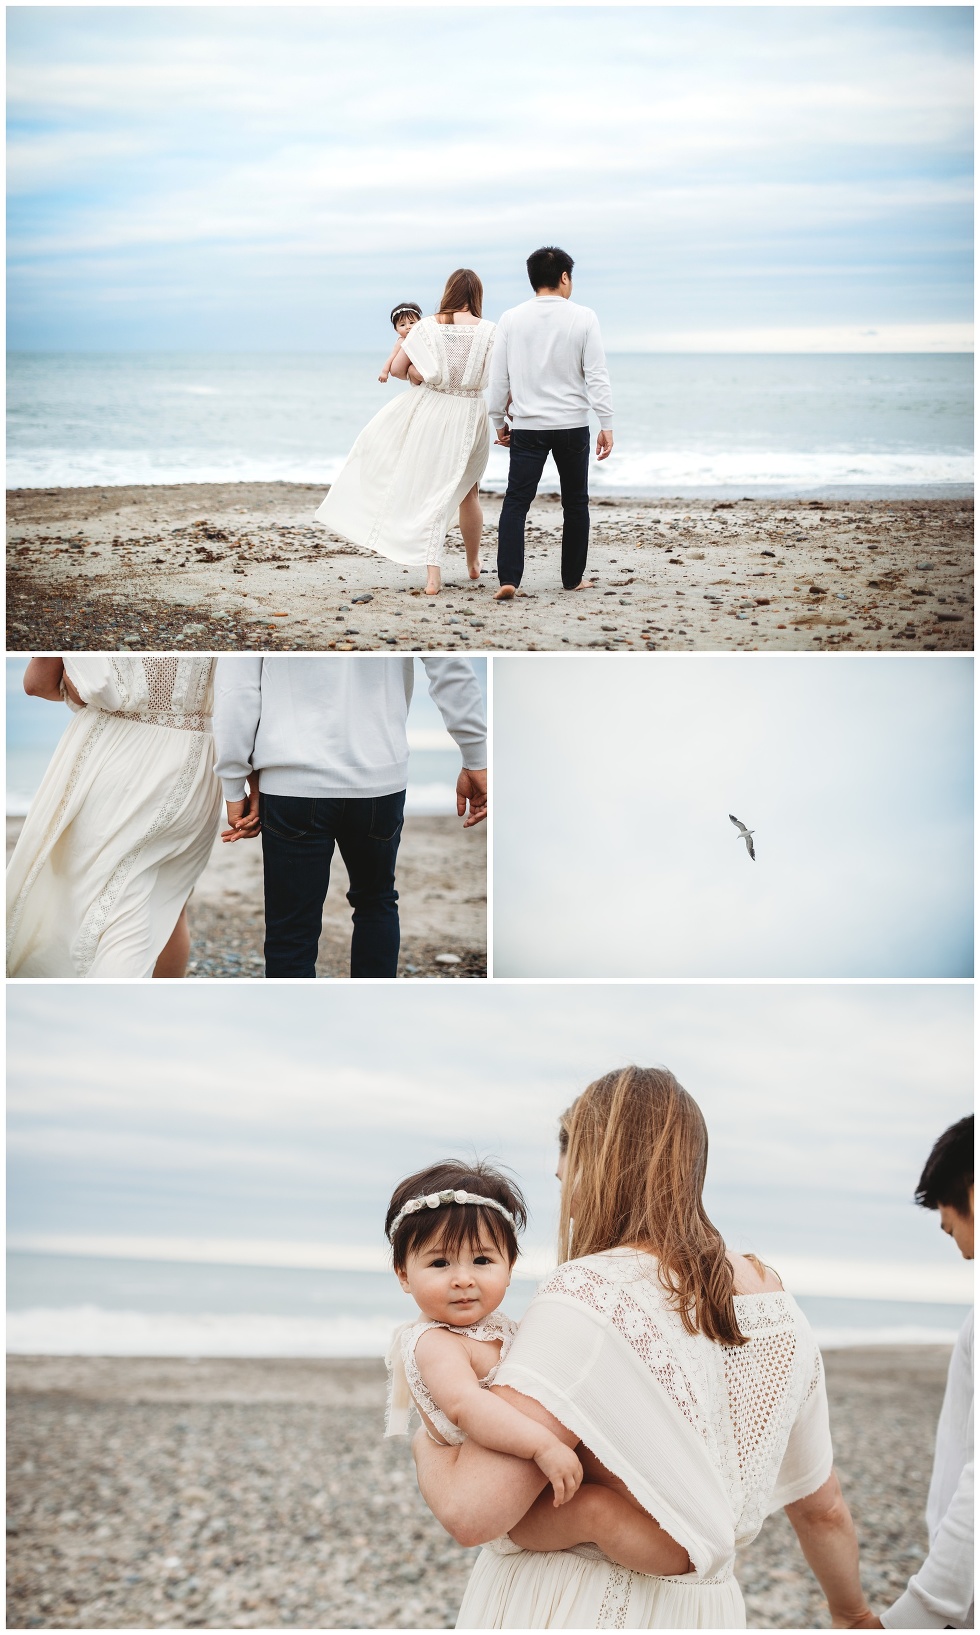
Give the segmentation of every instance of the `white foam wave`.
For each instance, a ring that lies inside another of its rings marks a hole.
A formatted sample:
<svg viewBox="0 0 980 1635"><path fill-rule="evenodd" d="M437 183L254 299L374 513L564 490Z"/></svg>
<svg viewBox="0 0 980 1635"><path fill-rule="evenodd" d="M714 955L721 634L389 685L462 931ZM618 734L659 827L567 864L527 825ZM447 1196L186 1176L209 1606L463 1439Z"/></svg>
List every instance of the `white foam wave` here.
<svg viewBox="0 0 980 1635"><path fill-rule="evenodd" d="M70 1308L36 1307L7 1313L7 1351L18 1354L128 1356L305 1357L353 1357L384 1356L396 1320L382 1316L313 1318L276 1315L155 1313L109 1310L88 1303ZM883 1345L954 1345L956 1330L922 1325L885 1327L816 1327L816 1338L824 1350Z"/></svg>
<svg viewBox="0 0 980 1635"><path fill-rule="evenodd" d="M384 1356L396 1321L392 1318L343 1316L325 1319L258 1314L162 1313L104 1309L93 1304L66 1308L36 1307L7 1313L7 1351L20 1354L135 1356L325 1357Z"/></svg>
<svg viewBox="0 0 980 1635"><path fill-rule="evenodd" d="M825 1327L814 1325L814 1332L819 1345L825 1350L884 1345L920 1345L924 1344L950 1346L955 1344L957 1337L957 1329L911 1325L874 1328L870 1327L859 1328Z"/></svg>
<svg viewBox="0 0 980 1635"><path fill-rule="evenodd" d="M622 444L607 463L592 462L589 485L594 493L695 493L737 488L761 489L776 495L836 488L927 488L969 485L973 479L973 456L960 450L924 452L649 450ZM85 487L187 483L284 482L311 484L326 488L340 470L345 455L274 455L259 458L233 451L217 452L202 461L199 447L182 449L69 451L50 447L10 457L7 467L8 488ZM507 455L494 446L482 484L493 492L506 487ZM542 490L558 489L557 475L549 461L542 479Z"/></svg>
<svg viewBox="0 0 980 1635"><path fill-rule="evenodd" d="M455 785L439 783L429 783L414 785L409 783L406 793L405 811L411 815L456 815Z"/></svg>

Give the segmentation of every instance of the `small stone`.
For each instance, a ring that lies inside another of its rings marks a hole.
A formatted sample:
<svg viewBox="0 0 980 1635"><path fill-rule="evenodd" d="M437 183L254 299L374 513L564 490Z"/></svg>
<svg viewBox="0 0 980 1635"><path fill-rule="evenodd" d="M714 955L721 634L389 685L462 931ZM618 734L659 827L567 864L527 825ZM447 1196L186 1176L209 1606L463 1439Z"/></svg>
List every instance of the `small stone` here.
<svg viewBox="0 0 980 1635"><path fill-rule="evenodd" d="M461 963L461 956L451 953L443 953L435 956L435 962L446 965L455 965Z"/></svg>
<svg viewBox="0 0 980 1635"><path fill-rule="evenodd" d="M365 593L352 598L352 602L355 604L367 603L373 600L373 593Z"/></svg>

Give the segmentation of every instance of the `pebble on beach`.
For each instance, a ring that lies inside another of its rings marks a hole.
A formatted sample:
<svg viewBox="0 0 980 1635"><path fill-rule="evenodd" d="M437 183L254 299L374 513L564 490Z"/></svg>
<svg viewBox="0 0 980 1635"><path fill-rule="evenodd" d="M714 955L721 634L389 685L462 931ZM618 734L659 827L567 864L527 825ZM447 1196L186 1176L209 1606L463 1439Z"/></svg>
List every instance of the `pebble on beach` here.
<svg viewBox="0 0 980 1635"><path fill-rule="evenodd" d="M528 519L526 573L517 598L494 601L497 495L485 495L484 574L476 583L467 578L458 528L450 531L442 595L424 597L420 574L334 537L312 519L325 488L286 482L14 491L8 493L8 648L12 651L97 649L408 651L555 650L973 650L972 503L965 499L705 499L593 498L588 574L593 588L566 593L559 582L561 515L556 494L539 494Z"/></svg>

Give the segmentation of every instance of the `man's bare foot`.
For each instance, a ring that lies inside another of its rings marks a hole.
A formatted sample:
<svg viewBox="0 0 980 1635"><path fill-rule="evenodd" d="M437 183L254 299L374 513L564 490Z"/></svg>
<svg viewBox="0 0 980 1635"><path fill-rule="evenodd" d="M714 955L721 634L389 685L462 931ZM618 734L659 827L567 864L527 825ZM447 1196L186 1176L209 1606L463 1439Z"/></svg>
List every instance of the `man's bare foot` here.
<svg viewBox="0 0 980 1635"><path fill-rule="evenodd" d="M427 580L424 593L429 596L433 596L440 593L441 589L441 570L438 568L429 567L427 571Z"/></svg>
<svg viewBox="0 0 980 1635"><path fill-rule="evenodd" d="M514 598L516 594L516 587L509 585L501 585L494 597L495 600L506 600Z"/></svg>
<svg viewBox="0 0 980 1635"><path fill-rule="evenodd" d="M578 585L564 588L576 591L595 587L596 582L582 580Z"/></svg>

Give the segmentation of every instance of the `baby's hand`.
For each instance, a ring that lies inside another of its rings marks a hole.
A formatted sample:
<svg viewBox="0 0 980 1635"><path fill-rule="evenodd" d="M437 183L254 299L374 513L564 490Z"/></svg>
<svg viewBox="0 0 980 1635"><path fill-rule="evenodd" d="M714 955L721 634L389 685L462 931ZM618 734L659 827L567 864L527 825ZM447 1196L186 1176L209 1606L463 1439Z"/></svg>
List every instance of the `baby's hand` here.
<svg viewBox="0 0 980 1635"><path fill-rule="evenodd" d="M380 383L386 383L389 377L389 372L386 367L378 377Z"/></svg>
<svg viewBox="0 0 980 1635"><path fill-rule="evenodd" d="M583 1479L583 1467L573 1450L567 1447L556 1438L552 1438L543 1450L535 1456L535 1462L551 1483L555 1495L554 1504L556 1508L568 1502L577 1491Z"/></svg>

